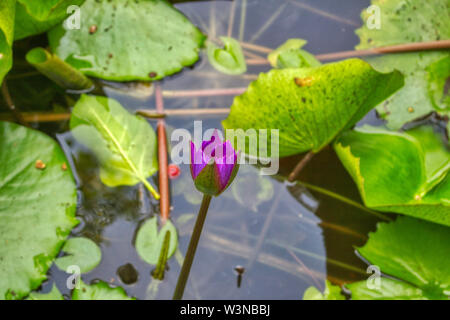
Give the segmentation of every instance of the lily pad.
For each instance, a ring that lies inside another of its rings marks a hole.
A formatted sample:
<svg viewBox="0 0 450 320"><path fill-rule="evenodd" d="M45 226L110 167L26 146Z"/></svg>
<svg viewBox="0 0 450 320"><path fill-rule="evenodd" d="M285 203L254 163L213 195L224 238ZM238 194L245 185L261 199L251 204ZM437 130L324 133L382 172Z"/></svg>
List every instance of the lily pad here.
<svg viewBox="0 0 450 320"><path fill-rule="evenodd" d="M95 268L100 263L101 259L101 251L97 244L91 240L86 238L71 238L67 240L62 249L62 251L70 255L64 256L56 259L55 263L59 269L66 271L69 266L73 265L77 265L82 273L88 272Z"/></svg>
<svg viewBox="0 0 450 320"><path fill-rule="evenodd" d="M49 293L43 293L33 292L28 296L27 300L64 300L63 296L62 295L58 289L55 284L53 284L52 289Z"/></svg>
<svg viewBox="0 0 450 320"><path fill-rule="evenodd" d="M305 291L303 296L303 300L345 300L345 298L341 293L341 289L339 286L333 285L330 281L326 280L325 283L325 289L323 293L320 292L316 287L312 286L308 288Z"/></svg>
<svg viewBox="0 0 450 320"><path fill-rule="evenodd" d="M85 284L80 278L79 288L75 288L72 293L72 300L136 300L128 296L123 288L119 287L112 288L106 283L102 281L89 285Z"/></svg>
<svg viewBox="0 0 450 320"><path fill-rule="evenodd" d="M228 37L220 37L220 40L224 43L224 48L219 48L216 44L212 42L208 42L207 51L209 61L214 68L221 72L232 75L245 73L247 69L245 60L240 43L236 40L232 38Z"/></svg>
<svg viewBox="0 0 450 320"><path fill-rule="evenodd" d="M321 64L313 55L306 51L301 49L305 44L306 46L307 41L303 39L289 39L282 45L276 49L268 55L268 59L272 67L281 68L290 68L313 67L320 66Z"/></svg>
<svg viewBox="0 0 450 320"><path fill-rule="evenodd" d="M8 73L12 66L12 45L14 38L14 27L15 5L15 0L2 0L0 3L0 86L3 81L4 76Z"/></svg>
<svg viewBox="0 0 450 320"><path fill-rule="evenodd" d="M87 146L95 153L101 164L100 175L101 181L108 186L133 185L142 182L157 200L159 195L146 179L152 175L158 170L156 136L154 130L144 118L132 115L115 100L97 96L82 95L76 104L72 112L70 123L71 130L76 139Z"/></svg>
<svg viewBox="0 0 450 320"><path fill-rule="evenodd" d="M393 223L379 223L376 233L370 233L368 243L357 251L373 265L378 266L383 273L396 278L380 278L380 287L371 289L367 287L366 281L356 282L345 286L352 291L352 299L448 299L450 295L450 272L448 266L450 262L448 251L450 244L450 233L448 227L408 217L400 217Z"/></svg>
<svg viewBox="0 0 450 320"><path fill-rule="evenodd" d="M404 124L432 112L450 108L450 102L448 98L440 99L444 94L444 83L450 75L450 68L445 68L444 63L448 66L450 54L444 51L427 51L427 52L384 55L380 57L366 59L378 70L386 72L394 68L400 70L405 76L405 86L391 97L377 107L377 111L387 122L388 127L397 130ZM448 0L436 0L432 2L419 0L393 0L389 1L379 0L372 0L372 4L377 6L380 10L380 29L369 28L366 20L374 18L373 14L364 10L361 16L364 22L363 26L356 31L361 43L355 48L362 49L413 42L419 42L450 39L450 15L448 5ZM432 67L436 63L440 64L440 67ZM439 63L439 59L445 59Z"/></svg>
<svg viewBox="0 0 450 320"><path fill-rule="evenodd" d="M180 71L183 67L193 65L198 59L199 49L202 45L205 37L186 17L166 1L156 0L136 0L132 1L110 0L88 0L80 7L83 14L80 30L66 30L61 26L56 27L49 32L50 48L61 58L87 75L109 80L121 81L144 80L156 80Z"/></svg>
<svg viewBox="0 0 450 320"><path fill-rule="evenodd" d="M318 152L344 130L351 127L376 105L388 97L403 85L403 78L399 72L395 71L386 74L377 72L367 63L358 59L351 59L340 62L328 64L319 67L294 69L275 69L266 74L260 74L258 80L252 82L245 93L235 98L229 117L222 122L225 129L241 129L245 130L272 129L278 130L278 134L274 131L271 138L268 133L267 143L259 143L258 150L266 156L273 157L278 156L275 151L273 155L270 146L274 137L279 139L279 156L282 157L301 153L310 150ZM259 156L254 148L249 148L247 143L246 152L252 156Z"/></svg>
<svg viewBox="0 0 450 320"><path fill-rule="evenodd" d="M50 29L68 17L67 9L71 6L79 6L85 1L83 0L17 0L14 38L17 40L33 35L42 33Z"/></svg>
<svg viewBox="0 0 450 320"><path fill-rule="evenodd" d="M0 271L2 275L0 279L0 299L19 299L26 296L32 290L38 287L46 278L47 271L71 230L79 221L75 219L76 201L76 186L66 158L63 152L54 140L40 132L7 122L0 122L0 170L0 215L2 223L0 225Z"/></svg>
<svg viewBox="0 0 450 320"><path fill-rule="evenodd" d="M141 226L136 235L135 247L140 257L149 264L156 265L158 262L166 233L170 231L170 243L167 256L167 259L171 257L175 252L178 245L178 238L176 229L171 221L166 221L165 225L158 232L157 217L152 217Z"/></svg>
<svg viewBox="0 0 450 320"><path fill-rule="evenodd" d="M400 213L450 226L450 179L448 172L450 165L450 154L441 138L435 133L431 127L419 127L404 133L400 133L372 127L366 126L345 133L335 142L335 150L341 161L354 180L360 192L363 202L370 208L381 211Z"/></svg>

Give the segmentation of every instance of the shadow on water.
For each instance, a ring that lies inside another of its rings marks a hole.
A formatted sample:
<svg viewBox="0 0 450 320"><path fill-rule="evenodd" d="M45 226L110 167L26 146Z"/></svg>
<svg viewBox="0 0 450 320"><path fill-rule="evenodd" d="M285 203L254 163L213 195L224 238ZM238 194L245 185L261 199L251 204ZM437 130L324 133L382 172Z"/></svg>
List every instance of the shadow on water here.
<svg viewBox="0 0 450 320"><path fill-rule="evenodd" d="M280 174L274 177L260 176L256 167L243 165L234 183L220 198L213 198L185 294L185 299L300 299L306 288L312 285L323 289L324 280L328 279L337 284L367 278L366 265L354 254L354 247L365 243L369 231L374 230L378 218L359 208L298 184L289 186L284 179L302 156L281 159ZM151 273L154 267L140 259L134 247L134 237L141 223L158 212L158 203L150 198L141 186L109 188L102 184L98 175L98 164L93 154L74 140L68 129L67 121L56 124L34 126L58 138L73 161L78 177L80 195L77 215L81 222L72 232L72 236L83 236L94 240L102 249L102 261L97 268L82 276L85 282L101 279L114 285L120 285L131 295L141 299L170 299L173 293L183 255L187 247L201 199L200 195L194 188L187 165L180 165L181 176L171 182L172 219L179 232L179 251L168 262L168 268L163 281L152 280ZM370 1L350 0L343 1L249 0L244 10L238 0L235 5L229 1L176 3L176 6L207 34L214 37L225 35L231 30L231 36L274 49L290 37L308 39L306 50L316 54L352 49L358 40L353 31L360 25L359 13L368 5ZM219 74L212 68L203 54L195 66L162 81L163 90L186 90L245 87L261 72L268 71L268 66L249 66L246 76L230 76ZM325 148L304 169L299 179L328 190L360 203L359 193L331 148ZM131 112L141 108L155 109L152 87L147 84L116 84L103 82L103 91L107 96L117 99ZM222 108L230 106L233 100L232 96L165 98L165 108ZM170 128L185 128L193 132L193 120L202 120L203 129L221 128L220 122L225 116L190 117L170 117L166 119L170 138ZM41 291L48 292L54 282L66 296L71 292L66 286L67 274L53 266L49 272L49 280L43 284ZM238 289L236 267L241 270L242 280ZM228 28L232 7L235 11L232 28ZM377 120L372 112L364 121L373 122ZM65 101L65 110L73 105L74 101ZM155 175L152 182L156 186L157 180Z"/></svg>

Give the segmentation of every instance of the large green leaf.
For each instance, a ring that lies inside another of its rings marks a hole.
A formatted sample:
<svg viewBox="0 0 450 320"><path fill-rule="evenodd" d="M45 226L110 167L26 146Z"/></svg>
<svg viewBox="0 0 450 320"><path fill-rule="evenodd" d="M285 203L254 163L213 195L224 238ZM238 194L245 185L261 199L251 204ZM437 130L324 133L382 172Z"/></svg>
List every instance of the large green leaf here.
<svg viewBox="0 0 450 320"><path fill-rule="evenodd" d="M64 20L68 16L67 9L73 5L80 6L85 0L38 0L40 1L32 0L17 0L15 23L15 29L14 36L15 40L21 39L33 35L45 32Z"/></svg>
<svg viewBox="0 0 450 320"><path fill-rule="evenodd" d="M432 127L418 127L406 133L401 133L365 126L344 133L335 143L335 149L341 161L352 177L358 188L365 205L376 210L401 213L450 226L450 179L448 172L450 165L450 153L438 135L434 133Z"/></svg>
<svg viewBox="0 0 450 320"><path fill-rule="evenodd" d="M38 287L46 277L46 273L54 258L58 253L70 231L78 222L75 218L76 198L76 186L65 156L60 147L52 139L40 132L22 127L12 123L0 122L0 251L0 299L16 299L24 297L32 290Z"/></svg>
<svg viewBox="0 0 450 320"><path fill-rule="evenodd" d="M357 251L373 265L378 266L383 273L401 280L382 278L379 289L367 287L366 281L346 285L352 292L352 299L447 299L450 295L450 255L448 254L450 246L450 233L448 227L407 217L400 217L393 223L379 223L376 233L370 233L368 243Z"/></svg>
<svg viewBox="0 0 450 320"><path fill-rule="evenodd" d="M135 298L128 297L124 289L120 287L111 288L107 283L102 281L89 285L85 284L80 278L79 288L75 288L72 293L72 300L135 300Z"/></svg>
<svg viewBox="0 0 450 320"><path fill-rule="evenodd" d="M135 247L140 257L149 264L157 264L159 260L165 237L167 232L170 232L170 240L167 258L170 258L176 251L178 244L178 235L175 227L171 221L166 221L165 226L164 224L158 233L157 217L153 217L145 222L139 229L136 236Z"/></svg>
<svg viewBox="0 0 450 320"><path fill-rule="evenodd" d="M63 296L62 295L58 289L55 284L53 284L52 289L49 293L43 293L33 292L28 296L27 300L64 300Z"/></svg>
<svg viewBox="0 0 450 320"><path fill-rule="evenodd" d="M4 76L8 73L12 66L12 47L14 31L15 2L15 0L2 0L0 3L0 85L2 84Z"/></svg>
<svg viewBox="0 0 450 320"><path fill-rule="evenodd" d="M147 121L141 117L132 115L127 111L115 100L97 96L82 95L73 109L70 122L70 127L75 138L90 148L97 156L101 164L100 177L103 183L112 187L123 185L134 185L141 181L156 199L160 197L146 179L152 175L158 170L156 151L156 136L154 131Z"/></svg>
<svg viewBox="0 0 450 320"><path fill-rule="evenodd" d="M377 72L367 63L358 59L351 59L340 62L328 64L319 67L311 68L273 70L266 74L260 74L259 79L251 83L247 91L242 95L235 98L229 116L222 123L226 129L274 129L279 130L279 157L292 155L311 150L316 153L333 140L341 131L352 126L357 122L372 108L390 95L403 85L403 79L400 73L395 71L385 74ZM261 143L258 147L260 151L265 151L266 155L273 156L266 146L271 146L270 131L267 143ZM252 150L247 148L246 153L257 156Z"/></svg>
<svg viewBox="0 0 450 320"><path fill-rule="evenodd" d="M132 1L110 0L87 0L81 7L83 17L81 21L81 30L65 30L61 25L49 32L50 45L54 52L64 60L88 75L110 80L122 81L141 80L156 80L179 71L185 66L193 65L198 59L198 51L204 40L204 35L184 16L165 0L138 0Z"/></svg>
<svg viewBox="0 0 450 320"><path fill-rule="evenodd" d="M450 53L443 51L426 52L388 55L367 59L377 70L386 72L395 68L401 71L405 76L405 86L391 97L377 107L379 114L388 121L388 126L392 129L398 129L405 123L423 116L433 111L450 108L450 102L448 98L442 98L444 94L444 83L450 75L449 63L450 59ZM379 7L381 22L380 29L370 28L366 20L375 18L373 12L363 11L362 16L364 23L356 32L360 39L360 44L355 48L362 49L413 42L417 42L450 39L450 6L448 0L435 0L431 1L413 0L392 0L388 1L380 0L372 0L372 4Z"/></svg>
<svg viewBox="0 0 450 320"><path fill-rule="evenodd" d="M82 273L88 272L95 268L100 263L101 259L101 251L97 244L91 240L86 238L71 238L67 240L62 249L67 255L56 259L55 263L61 270L65 271L69 266L73 265L77 265Z"/></svg>

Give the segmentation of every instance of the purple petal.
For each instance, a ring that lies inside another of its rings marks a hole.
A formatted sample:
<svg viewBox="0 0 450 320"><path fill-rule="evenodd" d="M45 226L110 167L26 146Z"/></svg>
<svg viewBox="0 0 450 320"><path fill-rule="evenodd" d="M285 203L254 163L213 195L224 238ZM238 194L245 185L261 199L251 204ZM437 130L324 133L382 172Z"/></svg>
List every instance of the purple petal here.
<svg viewBox="0 0 450 320"><path fill-rule="evenodd" d="M237 155L229 140L221 145L216 148L216 155L215 159L216 167L216 171L219 181L221 188L225 188L229 181L233 170L237 163Z"/></svg>
<svg viewBox="0 0 450 320"><path fill-rule="evenodd" d="M191 150L191 163L190 168L192 177L194 180L203 169L206 165L207 163L204 158L202 150L197 150L194 143L191 140L190 144Z"/></svg>

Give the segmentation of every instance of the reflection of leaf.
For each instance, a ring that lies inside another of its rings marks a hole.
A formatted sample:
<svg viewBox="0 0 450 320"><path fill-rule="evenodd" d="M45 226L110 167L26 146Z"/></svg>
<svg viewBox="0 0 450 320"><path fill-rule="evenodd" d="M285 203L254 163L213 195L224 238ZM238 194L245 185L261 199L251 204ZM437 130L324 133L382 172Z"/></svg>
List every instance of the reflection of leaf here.
<svg viewBox="0 0 450 320"><path fill-rule="evenodd" d="M58 289L55 284L53 284L52 289L49 293L41 293L33 292L28 296L27 300L64 300L63 296L62 295Z"/></svg>
<svg viewBox="0 0 450 320"><path fill-rule="evenodd" d="M12 123L0 122L0 215L1 219L0 230L0 299L17 299L26 296L30 290L37 288L46 277L46 273L53 259L58 253L70 231L78 222L75 218L76 200L76 185L63 152L56 142L42 133L16 125ZM36 161L40 159L45 166L45 170L36 168ZM63 169L64 163L67 170Z"/></svg>
<svg viewBox="0 0 450 320"><path fill-rule="evenodd" d="M16 24L14 36L16 40L24 38L33 35L45 32L57 24L61 22L68 16L67 12L67 8L72 5L81 5L85 0L38 0L40 1L32 0L17 0L15 23Z"/></svg>
<svg viewBox="0 0 450 320"><path fill-rule="evenodd" d="M274 192L272 183L268 177L260 175L258 171L254 167L246 166L241 166L239 173L232 185L231 189L235 200L243 206L249 208L256 213L259 205L264 202L272 199Z"/></svg>
<svg viewBox="0 0 450 320"><path fill-rule="evenodd" d="M341 62L328 64L314 68L288 69L273 70L266 74L261 74L257 80L251 83L246 93L235 98L229 116L222 123L226 129L273 129L278 130L279 134L269 132L266 143L260 142L258 147L260 153L271 156L270 150L265 149L270 145L274 135L279 138L279 157L297 154L310 150L317 152L334 139L341 131L352 126L358 121L371 109L403 85L403 77L397 72L385 74L377 72L368 64L358 59L350 59ZM245 152L253 156L257 156L256 150L249 150L248 145Z"/></svg>
<svg viewBox="0 0 450 320"><path fill-rule="evenodd" d="M301 39L289 39L282 45L273 51L268 55L268 59L272 67L283 68L290 68L313 67L320 66L321 64L313 55L306 51L301 49L308 41Z"/></svg>
<svg viewBox="0 0 450 320"><path fill-rule="evenodd" d="M156 137L154 131L145 119L130 114L115 100L102 97L82 95L72 111L70 123L71 130L76 139L89 147L97 156L101 164L100 176L103 183L109 186L128 185L134 185L139 182L143 183L156 199L160 197L146 179L158 170L156 151Z"/></svg>
<svg viewBox="0 0 450 320"><path fill-rule="evenodd" d="M106 282L100 281L94 284L88 285L84 283L80 278L79 281L79 288L75 288L72 293L72 300L135 300L135 298L128 297L124 289L120 287L111 288Z"/></svg>
<svg viewBox="0 0 450 320"><path fill-rule="evenodd" d="M220 40L224 43L224 48L220 48L212 42L208 42L207 51L209 61L214 68L221 72L228 74L240 74L245 73L247 69L245 59L240 45L238 41L232 38L228 37L220 37Z"/></svg>
<svg viewBox="0 0 450 320"><path fill-rule="evenodd" d="M202 202L203 194L195 188L195 186L191 176L189 172L186 173L182 171L181 175L175 180L173 180L172 184L173 194L174 196L183 195L186 201L194 205L198 205Z"/></svg>
<svg viewBox="0 0 450 320"><path fill-rule="evenodd" d="M2 0L0 3L0 86L3 81L4 77L11 68L12 66L12 48L14 28L15 4L15 0Z"/></svg>
<svg viewBox="0 0 450 320"><path fill-rule="evenodd" d="M140 257L149 264L157 264L158 262L166 233L170 231L170 243L167 258L170 258L174 253L178 245L178 238L176 229L171 221L167 221L158 233L157 217L152 217L141 226L136 236L135 247Z"/></svg>
<svg viewBox="0 0 450 320"><path fill-rule="evenodd" d="M123 81L140 80L156 80L179 71L185 66L193 65L198 59L198 51L204 40L204 35L184 16L170 4L166 1L154 0L146 0L124 1L119 0L105 1L98 1L88 0L80 7L83 14L80 30L64 30L61 25L49 31L49 40L52 50L61 58L87 75L109 80Z"/></svg>
<svg viewBox="0 0 450 320"><path fill-rule="evenodd" d="M306 289L303 296L303 300L345 300L345 298L341 293L341 289L339 286L333 285L330 281L326 280L325 283L325 289L323 293L320 292L316 287L312 286Z"/></svg>
<svg viewBox="0 0 450 320"><path fill-rule="evenodd" d="M70 254L56 259L55 263L58 267L60 269L65 271L69 266L73 265L77 265L82 273L88 272L95 268L101 261L101 251L99 247L91 240L86 238L71 238L67 240L62 249L62 251Z"/></svg>
<svg viewBox="0 0 450 320"><path fill-rule="evenodd" d="M382 104L377 107L379 114L388 121L389 129L399 129L403 124L439 109L450 108L450 100L442 99L445 81L450 75L448 65L449 53L444 51L426 52L389 55L367 59L377 70L388 71L394 68L400 70L405 76L405 86ZM362 49L413 42L450 39L450 19L448 7L448 0L436 0L432 2L419 0L394 0L388 1L372 0L372 4L376 5L380 9L381 29L369 28L366 22L356 32L360 39L360 44L355 48ZM364 22L374 14L363 10L362 17ZM445 59L437 66L433 67L432 64L437 62L440 58Z"/></svg>
<svg viewBox="0 0 450 320"><path fill-rule="evenodd" d="M366 281L345 285L352 291L352 299L447 299L450 294L450 271L448 267L450 263L450 258L448 251L450 244L450 235L449 228L435 224L407 217L400 217L393 223L380 223L376 232L371 234L366 245L358 249L359 253L372 264L378 266L381 272L405 281L405 282L393 279L381 278L380 289L368 289Z"/></svg>
<svg viewBox="0 0 450 320"><path fill-rule="evenodd" d="M430 127L420 127L412 130L407 133L398 133L366 126L346 132L339 138L335 145L335 149L341 161L357 185L364 203L371 208L382 211L403 213L409 215L450 226L450 178L447 173L450 167L450 152L446 150L441 140Z"/></svg>

